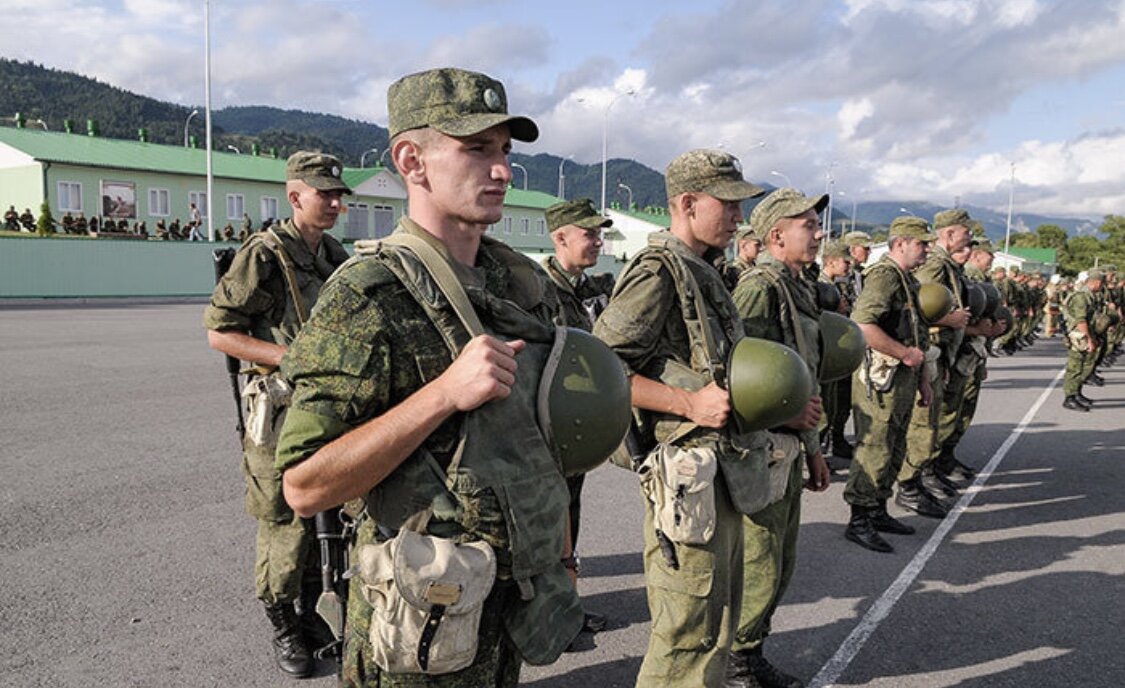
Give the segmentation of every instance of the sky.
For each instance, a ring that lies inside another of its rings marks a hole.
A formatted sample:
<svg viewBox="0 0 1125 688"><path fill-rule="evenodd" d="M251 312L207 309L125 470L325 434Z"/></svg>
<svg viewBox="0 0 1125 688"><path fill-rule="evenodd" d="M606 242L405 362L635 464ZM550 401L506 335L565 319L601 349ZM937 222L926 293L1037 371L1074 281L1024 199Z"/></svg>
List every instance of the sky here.
<svg viewBox="0 0 1125 688"><path fill-rule="evenodd" d="M1011 190L1017 212L1092 218L1125 210L1125 0L602 0L211 0L212 106L265 105L335 114L386 126L386 87L405 74L442 65L479 70L504 81L512 111L535 118L542 135L534 144L517 144L517 152L556 154L584 164L601 163L603 130L611 157L633 158L660 171L678 154L693 148L721 148L738 156L748 178L812 192L831 189L842 208L872 200L927 201L941 205L977 205L1005 211ZM8 27L18 27L19 39L0 43L0 55L76 72L143 95L191 106L204 101L204 0L0 0Z"/></svg>

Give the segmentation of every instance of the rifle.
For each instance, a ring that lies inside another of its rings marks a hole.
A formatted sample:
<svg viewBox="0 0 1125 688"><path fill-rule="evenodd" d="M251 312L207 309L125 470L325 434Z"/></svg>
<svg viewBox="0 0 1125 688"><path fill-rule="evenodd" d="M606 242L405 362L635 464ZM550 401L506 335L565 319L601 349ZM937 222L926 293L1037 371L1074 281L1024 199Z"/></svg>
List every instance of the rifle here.
<svg viewBox="0 0 1125 688"><path fill-rule="evenodd" d="M320 551L322 591L316 603L316 612L328 625L335 639L327 645L314 651L316 659L334 658L340 671L342 666L348 590L347 572L349 564L348 543L354 530L355 524L340 507L316 513L315 528Z"/></svg>
<svg viewBox="0 0 1125 688"><path fill-rule="evenodd" d="M236 406L237 414L237 422L236 429L241 440L245 433L245 425L242 406L241 387L239 382L240 366L239 360L228 354L224 357ZM214 264L216 286L230 268L236 253L235 248L224 248L212 250Z"/></svg>

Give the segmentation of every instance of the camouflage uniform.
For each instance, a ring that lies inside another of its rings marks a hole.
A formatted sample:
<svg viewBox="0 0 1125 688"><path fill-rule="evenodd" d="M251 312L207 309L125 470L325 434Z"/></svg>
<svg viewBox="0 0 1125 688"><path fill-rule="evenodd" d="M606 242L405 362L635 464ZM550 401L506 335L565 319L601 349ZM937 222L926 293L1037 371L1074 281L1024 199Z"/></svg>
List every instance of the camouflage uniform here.
<svg viewBox="0 0 1125 688"><path fill-rule="evenodd" d="M972 356L979 359L965 379L960 397L961 400L957 414L948 429L939 436L939 469L947 473L956 448L969 426L975 414L982 384L987 374L987 344L984 337L971 337L961 346L960 357ZM964 276L969 282L980 283L991 282L990 278L976 266L967 263L964 267ZM949 420L943 417L943 429ZM984 356L979 356L983 350Z"/></svg>
<svg viewBox="0 0 1125 688"><path fill-rule="evenodd" d="M785 592L795 569L802 489L803 462L795 460L790 468L787 489L780 500L745 518L743 525L744 558L743 571L743 596L738 630L732 650L752 650L761 645L770 631L772 616ZM799 276L795 277L786 265L769 254L763 254L752 271L743 276L734 293L734 299L748 336L779 342L798 352L808 365L812 380L819 379L819 308L814 287ZM778 427L773 432L796 435L800 438L806 457L815 456L820 450L818 430L797 431ZM787 290L797 311L793 314L781 289ZM795 319L801 329L800 336L794 330Z"/></svg>
<svg viewBox="0 0 1125 688"><path fill-rule="evenodd" d="M314 315L286 355L282 370L297 386L279 445L277 465L284 472L338 437L393 408L445 370L453 360L445 335L398 275L379 256L361 256L343 266L325 290ZM515 575L516 556L506 512L519 495L551 507L552 523L561 524L568 496L560 473L548 480L529 471L530 484L519 490L486 487L468 496L458 488L449 495L457 502L450 513L435 513L427 526L430 534L466 542L483 540L493 546L497 557L497 580L485 604L478 635L478 651L471 666L453 673L434 675L387 672L375 664L369 638L372 608L365 598L360 575L350 581L343 684L350 686L516 686L522 657L511 631L517 609L524 609ZM558 306L547 276L533 266L524 279L513 274L510 249L487 239L481 243L474 269L453 265L485 327L502 338L518 334L500 311L515 303L539 330L538 338L552 332ZM445 468L458 448L461 427L472 414L458 414L446 420L420 447L367 495L365 515L356 534L355 550L392 537L412 509L424 507L418 491L432 488L427 454ZM577 634L581 618L576 596L561 564L563 530L560 524L548 541L520 543L553 562L550 576L535 578L533 599L565 599L567 605L545 607L538 622L550 633ZM452 263L443 245L406 217L396 229L427 240ZM514 436L524 442L528 429L518 419L510 419ZM496 451L513 456L506 439Z"/></svg>
<svg viewBox="0 0 1125 688"><path fill-rule="evenodd" d="M310 521L295 517L282 496L280 474L274 466L274 446L260 446L245 438L243 468L246 481L246 511L258 520L256 567L257 597L268 603L292 602L299 597L302 576L318 581L318 569L312 557L316 542ZM284 276L275 253L258 239L241 247L227 273L216 287L202 320L208 330L245 332L258 339L286 346L294 340L300 327L296 307L289 295ZM335 269L349 257L338 241L326 233L314 255L291 220L287 220L275 230L293 265L306 311L316 302L322 286Z"/></svg>
<svg viewBox="0 0 1125 688"><path fill-rule="evenodd" d="M1063 305L1063 311L1067 320L1070 337L1068 341L1068 357L1063 387L1066 398L1081 395L1082 386L1093 371L1099 348L1095 338L1095 352L1089 352L1085 346L1086 338L1081 335L1077 328L1077 324L1086 322L1093 336L1093 329L1091 321L1097 311L1097 296L1087 286L1082 285L1073 292Z"/></svg>

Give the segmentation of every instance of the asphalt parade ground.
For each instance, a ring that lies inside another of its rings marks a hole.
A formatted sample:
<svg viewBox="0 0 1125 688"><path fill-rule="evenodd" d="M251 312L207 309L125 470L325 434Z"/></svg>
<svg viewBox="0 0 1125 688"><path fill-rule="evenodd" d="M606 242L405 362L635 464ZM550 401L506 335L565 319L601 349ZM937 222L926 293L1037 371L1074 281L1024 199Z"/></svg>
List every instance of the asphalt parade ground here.
<svg viewBox="0 0 1125 688"><path fill-rule="evenodd" d="M199 303L0 308L0 658L1 686L296 686L273 665L267 620L253 596L254 522L242 512L242 480L231 393L221 357L206 347ZM842 538L848 511L841 496L846 469L837 473L827 493L805 494L797 574L775 620L765 653L779 666L813 685L894 687L987 686L1119 688L1125 684L1125 362L1105 372L1107 386L1084 391L1096 402L1092 413L1061 409L1064 350L1057 337L1011 357L993 358L976 420L958 454L982 473L945 521L903 516L919 530L914 536L891 536L894 554L872 554ZM610 618L607 632L578 638L575 649L550 666L524 668L522 683L539 688L631 686L647 644L649 622L642 569L641 500L634 476L608 465L587 477L580 543L584 605ZM332 668L324 664L307 686L333 686Z"/></svg>

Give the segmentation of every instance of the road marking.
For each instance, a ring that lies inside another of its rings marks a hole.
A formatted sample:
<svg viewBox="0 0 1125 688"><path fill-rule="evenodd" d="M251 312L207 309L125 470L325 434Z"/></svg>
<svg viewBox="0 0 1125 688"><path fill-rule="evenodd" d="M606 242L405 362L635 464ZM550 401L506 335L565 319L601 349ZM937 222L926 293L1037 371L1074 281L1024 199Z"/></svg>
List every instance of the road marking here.
<svg viewBox="0 0 1125 688"><path fill-rule="evenodd" d="M978 474L974 482L965 492L922 547L895 580L871 607L835 653L808 684L809 688L829 688L842 675L880 624L890 613L894 606L912 584L984 484L1034 418L1051 393L1065 375L1065 369L1059 372L1027 412L1021 421Z"/></svg>

